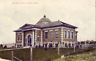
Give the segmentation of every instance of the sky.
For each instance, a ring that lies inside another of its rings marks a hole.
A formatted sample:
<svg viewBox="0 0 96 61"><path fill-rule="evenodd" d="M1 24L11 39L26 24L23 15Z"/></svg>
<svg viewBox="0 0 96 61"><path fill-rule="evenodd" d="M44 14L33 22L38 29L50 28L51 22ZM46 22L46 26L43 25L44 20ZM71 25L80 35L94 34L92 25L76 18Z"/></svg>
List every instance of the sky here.
<svg viewBox="0 0 96 61"><path fill-rule="evenodd" d="M64 22L70 24L74 25L78 27L77 32L78 30L78 41L89 40L96 40L95 36L96 32L95 27L95 0L0 0L0 43L14 43L15 41L15 34L14 30L18 29L20 27L26 23L33 24L34 24L40 20L44 15L45 14L51 21L55 21L59 20Z"/></svg>

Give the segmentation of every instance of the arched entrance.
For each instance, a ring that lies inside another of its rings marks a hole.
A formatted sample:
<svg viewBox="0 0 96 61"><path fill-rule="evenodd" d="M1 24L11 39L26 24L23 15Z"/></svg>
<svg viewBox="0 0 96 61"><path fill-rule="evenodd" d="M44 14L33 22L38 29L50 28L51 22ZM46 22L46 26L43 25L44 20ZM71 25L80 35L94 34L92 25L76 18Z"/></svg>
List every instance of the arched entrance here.
<svg viewBox="0 0 96 61"><path fill-rule="evenodd" d="M29 35L27 36L28 46L32 46L32 39L31 35Z"/></svg>

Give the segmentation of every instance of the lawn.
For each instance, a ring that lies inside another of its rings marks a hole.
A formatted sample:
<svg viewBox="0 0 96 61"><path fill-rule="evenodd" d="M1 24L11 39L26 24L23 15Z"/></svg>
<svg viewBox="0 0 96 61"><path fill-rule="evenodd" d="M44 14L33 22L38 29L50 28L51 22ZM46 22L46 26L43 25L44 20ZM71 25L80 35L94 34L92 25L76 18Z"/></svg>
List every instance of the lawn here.
<svg viewBox="0 0 96 61"><path fill-rule="evenodd" d="M63 58L59 58L54 60L55 61L96 61L96 50L92 51L86 52L79 54L67 56Z"/></svg>
<svg viewBox="0 0 96 61"><path fill-rule="evenodd" d="M61 55L66 54L73 51L73 49L60 49L60 55L58 55L57 52L57 48L47 48L49 49L41 48L33 48L33 58L32 56L33 60L34 61L47 61L51 59L52 60L59 58L60 56ZM30 59L30 49L16 49L18 50L14 50L14 56L15 56L23 60L24 61L29 61ZM10 50L8 51L1 51L0 53L0 57L3 58L7 59L11 59L12 55L11 56L11 51Z"/></svg>
<svg viewBox="0 0 96 61"><path fill-rule="evenodd" d="M45 48L33 48L33 57L32 58L33 58L33 61L50 61L51 60L51 61L64 61L64 59L66 59L67 61L71 61L72 60L75 61L79 59L79 55L80 55L80 59L86 56L89 56L89 55L87 55L87 53L86 54L84 53L84 54L83 53L81 54L76 55L77 53L75 55L72 54L72 55L69 56L68 54L73 52L73 49L63 48L63 49L60 49L60 55L57 54L57 48L48 48L48 49L45 49ZM16 50L14 50L14 56L15 56L23 60L23 61L30 61L30 49L27 48L27 49L16 49ZM11 55L11 50L8 51L0 51L0 56L1 58L10 59L11 60L12 55ZM60 59L60 57L61 55L66 55L66 58ZM78 51L84 51L80 49L76 49L76 52L78 52ZM85 55L85 56L82 55ZM89 53L88 53L89 54ZM91 54L91 53L90 54ZM92 54L93 55L93 54ZM86 59L86 58L85 59Z"/></svg>

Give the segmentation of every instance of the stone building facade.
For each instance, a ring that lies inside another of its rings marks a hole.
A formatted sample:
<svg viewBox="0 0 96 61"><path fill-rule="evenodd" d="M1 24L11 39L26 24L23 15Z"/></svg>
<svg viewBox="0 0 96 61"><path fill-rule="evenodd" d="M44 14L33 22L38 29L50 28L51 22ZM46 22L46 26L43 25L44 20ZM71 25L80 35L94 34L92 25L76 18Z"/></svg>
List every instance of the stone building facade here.
<svg viewBox="0 0 96 61"><path fill-rule="evenodd" d="M48 47L46 48L52 47L54 48L58 46L59 42L60 44L60 46L64 48L66 48L73 47L74 45L77 41L77 33L76 29L77 27L63 22L59 20L57 21L55 21L53 22L44 15L44 17L39 20L35 25L31 24L25 24L19 28L20 29L15 30L16 34L16 47L28 47L32 46L33 47L39 47L37 46L42 47Z"/></svg>

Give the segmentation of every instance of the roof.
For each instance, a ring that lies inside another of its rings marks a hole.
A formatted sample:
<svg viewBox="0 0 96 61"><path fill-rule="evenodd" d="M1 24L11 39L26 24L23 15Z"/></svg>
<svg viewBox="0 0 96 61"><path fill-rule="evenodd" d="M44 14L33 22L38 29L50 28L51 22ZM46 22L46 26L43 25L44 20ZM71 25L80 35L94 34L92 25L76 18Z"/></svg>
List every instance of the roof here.
<svg viewBox="0 0 96 61"><path fill-rule="evenodd" d="M52 22L45 24L44 23L42 27L42 24L35 24L37 25L41 27L41 28L45 28L54 27L62 26L70 28L75 28L73 29L77 28L77 27L63 22L61 21L54 21L56 22Z"/></svg>
<svg viewBox="0 0 96 61"><path fill-rule="evenodd" d="M41 28L39 26L31 24L25 24L22 26L17 30L14 31L17 32L30 30L32 30L32 28Z"/></svg>
<svg viewBox="0 0 96 61"><path fill-rule="evenodd" d="M41 26L42 27L52 22L51 21L51 20L45 17L47 16L45 14L44 17L39 20L36 24L37 25Z"/></svg>
<svg viewBox="0 0 96 61"><path fill-rule="evenodd" d="M50 19L46 18L45 14L44 17L39 20L35 25L31 24L25 24L22 26L17 30L14 31L16 32L23 31L32 30L32 28L37 28L42 29L46 28L59 27L61 26L75 29L76 27L77 29L77 27L70 24L68 24L58 20L58 21L51 22Z"/></svg>

